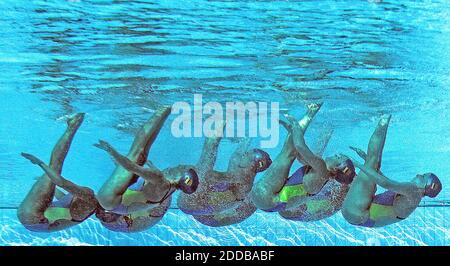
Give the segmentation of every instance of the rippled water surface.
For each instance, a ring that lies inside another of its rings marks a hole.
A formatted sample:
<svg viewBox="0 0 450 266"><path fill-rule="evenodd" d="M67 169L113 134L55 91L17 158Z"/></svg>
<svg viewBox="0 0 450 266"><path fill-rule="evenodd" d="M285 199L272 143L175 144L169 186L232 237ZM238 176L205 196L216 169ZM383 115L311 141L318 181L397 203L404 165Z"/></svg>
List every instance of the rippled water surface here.
<svg viewBox="0 0 450 266"><path fill-rule="evenodd" d="M108 140L122 151L126 151L137 128L160 105L182 100L191 101L194 93L202 93L205 101L278 101L282 108L298 116L303 112L305 103L323 101L324 105L307 136L311 142L325 129L334 128L334 134L325 154L348 151L349 144L364 148L380 115L387 112L393 115L383 158L383 172L394 179L406 181L418 173L433 171L443 180L444 190L436 200L449 200L450 116L450 8L447 0L401 1L387 0L377 4L361 0L347 1L42 1L24 1L2 0L0 4L0 220L0 245L22 244L45 245L87 244L96 245L365 245L448 245L450 241L449 209L445 207L420 207L406 221L380 229L359 228L346 224L340 213L320 222L302 223L283 220L276 214L258 212L241 224L222 228L207 228L173 207L160 223L145 232L128 235L107 231L94 219L65 231L49 234L27 232L16 219L16 208L41 172L18 155L24 150L48 160L53 145L65 127L65 117L76 112L87 112L87 117L75 140L64 168L63 175L78 183L98 189L115 167L109 157L92 146L99 138ZM200 153L201 139L173 139L168 121L149 155L154 163L162 168L181 163L195 163ZM226 139L221 146L218 169L225 169L231 152L237 144ZM273 157L280 151L279 147L267 150Z"/></svg>

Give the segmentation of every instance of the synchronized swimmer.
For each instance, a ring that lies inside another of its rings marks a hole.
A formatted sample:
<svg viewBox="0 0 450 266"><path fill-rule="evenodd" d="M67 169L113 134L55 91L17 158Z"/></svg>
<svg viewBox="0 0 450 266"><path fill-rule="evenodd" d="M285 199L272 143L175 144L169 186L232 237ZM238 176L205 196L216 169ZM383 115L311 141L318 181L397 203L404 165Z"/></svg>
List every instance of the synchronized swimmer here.
<svg viewBox="0 0 450 266"><path fill-rule="evenodd" d="M259 209L270 212L277 212L286 219L305 221L319 220L330 216L339 210L346 192L355 175L355 169L351 160L342 154L323 159L312 152L306 144L304 137L306 130L316 114L320 110L321 104L310 104L304 117L299 121L288 115L285 115L289 122L284 125L289 131L287 139L281 152L272 164L252 190L252 200ZM296 158L304 165L289 178L289 171Z"/></svg>
<svg viewBox="0 0 450 266"><path fill-rule="evenodd" d="M145 123L137 134L127 155L122 155L108 142L101 140L94 146L107 152L118 165L96 195L91 188L78 185L61 176L64 161L77 131L83 122L84 114L80 113L68 119L66 130L53 149L49 165L29 153L21 153L25 158L42 169L45 173L38 178L18 209L18 220L30 231L50 232L61 230L81 223L94 214L103 226L113 231L134 232L146 230L160 221L170 206L173 193L180 190L177 202L178 208L201 223L211 227L225 226L242 222L249 217L258 209L268 212L276 212L285 219L306 222L319 220L332 216L340 210L345 220L356 226L381 227L406 219L419 205L424 196L435 198L443 188L438 177L432 173L417 175L411 182L399 182L389 179L380 171L382 154L391 115L382 116L369 142L367 153L355 147L350 147L364 160L363 164L343 154L322 159L322 155L331 134L327 137L318 153L312 152L305 142L305 132L323 104L310 104L304 117L298 121L290 115L285 115L286 121L279 121L289 131L283 147L273 163L268 153L260 149L250 148L248 139L244 139L230 158L227 171L223 172L214 170L222 134L206 138L197 165L179 165L161 170L148 160L150 149L171 112L171 107L162 107ZM303 165L289 177L290 170L296 159ZM254 184L256 174L264 171L264 176ZM376 194L377 185L385 188L387 192ZM361 170L356 176L355 167Z"/></svg>

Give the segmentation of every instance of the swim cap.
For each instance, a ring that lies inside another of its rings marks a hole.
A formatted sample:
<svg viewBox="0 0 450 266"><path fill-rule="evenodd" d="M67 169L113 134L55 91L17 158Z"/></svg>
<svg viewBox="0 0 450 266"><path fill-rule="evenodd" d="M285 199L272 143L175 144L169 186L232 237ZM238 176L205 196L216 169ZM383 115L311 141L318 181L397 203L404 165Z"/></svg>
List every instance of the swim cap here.
<svg viewBox="0 0 450 266"><path fill-rule="evenodd" d="M265 170L271 165L272 161L270 158L269 154L262 150L258 149L253 149L252 151L254 155L253 159L256 166L256 172L261 172Z"/></svg>
<svg viewBox="0 0 450 266"><path fill-rule="evenodd" d="M354 165L350 159L347 159L336 166L338 167L335 168L337 171L335 178L336 181L343 184L351 184L356 174L355 168Z"/></svg>
<svg viewBox="0 0 450 266"><path fill-rule="evenodd" d="M179 181L178 184L178 188L182 190L183 192L187 194L191 194L195 192L199 184L199 179L197 174L195 170L191 169L189 169Z"/></svg>
<svg viewBox="0 0 450 266"><path fill-rule="evenodd" d="M442 184L438 177L432 173L427 173L426 176L426 182L425 191L424 195L429 197L432 198L436 197L440 192L442 189Z"/></svg>

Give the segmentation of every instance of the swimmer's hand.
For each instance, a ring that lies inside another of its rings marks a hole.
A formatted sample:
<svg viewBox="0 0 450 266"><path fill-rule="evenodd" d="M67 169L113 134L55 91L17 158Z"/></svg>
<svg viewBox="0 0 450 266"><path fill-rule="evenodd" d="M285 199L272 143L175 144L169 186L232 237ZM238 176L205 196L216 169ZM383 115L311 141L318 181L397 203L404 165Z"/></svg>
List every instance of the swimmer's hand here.
<svg viewBox="0 0 450 266"><path fill-rule="evenodd" d="M149 168L153 169L157 169L157 167L149 160L148 159L145 163Z"/></svg>
<svg viewBox="0 0 450 266"><path fill-rule="evenodd" d="M26 153L21 153L22 156L27 159L32 163L37 165L44 164L44 162L36 157L30 154Z"/></svg>
<svg viewBox="0 0 450 266"><path fill-rule="evenodd" d="M280 119L279 121L279 125L280 124L289 132L293 131L292 130L292 128L290 124L291 123L289 123L285 121Z"/></svg>
<svg viewBox="0 0 450 266"><path fill-rule="evenodd" d="M289 114L284 114L284 116L288 121L287 123L289 128L293 129L294 127L299 126L299 121L296 120L296 118Z"/></svg>
<svg viewBox="0 0 450 266"><path fill-rule="evenodd" d="M356 152L363 160L366 160L367 156L367 154L362 150L358 148L351 146L349 146L349 148Z"/></svg>
<svg viewBox="0 0 450 266"><path fill-rule="evenodd" d="M94 146L105 151L110 152L114 149L113 148L110 144L105 141L101 140L98 141L100 142L92 145Z"/></svg>

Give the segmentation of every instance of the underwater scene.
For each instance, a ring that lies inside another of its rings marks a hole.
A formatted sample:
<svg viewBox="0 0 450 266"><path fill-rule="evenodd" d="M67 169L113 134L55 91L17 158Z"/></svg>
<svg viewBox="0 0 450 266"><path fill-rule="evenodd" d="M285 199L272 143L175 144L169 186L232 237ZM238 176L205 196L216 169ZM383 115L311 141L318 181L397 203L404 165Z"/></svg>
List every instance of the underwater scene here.
<svg viewBox="0 0 450 266"><path fill-rule="evenodd" d="M448 0L305 0L301 1L231 0L142 1L106 0L52 0L42 1L0 0L0 245L47 245L166 246L180 245L261 246L368 246L437 246L450 244L450 166L450 6Z"/></svg>

